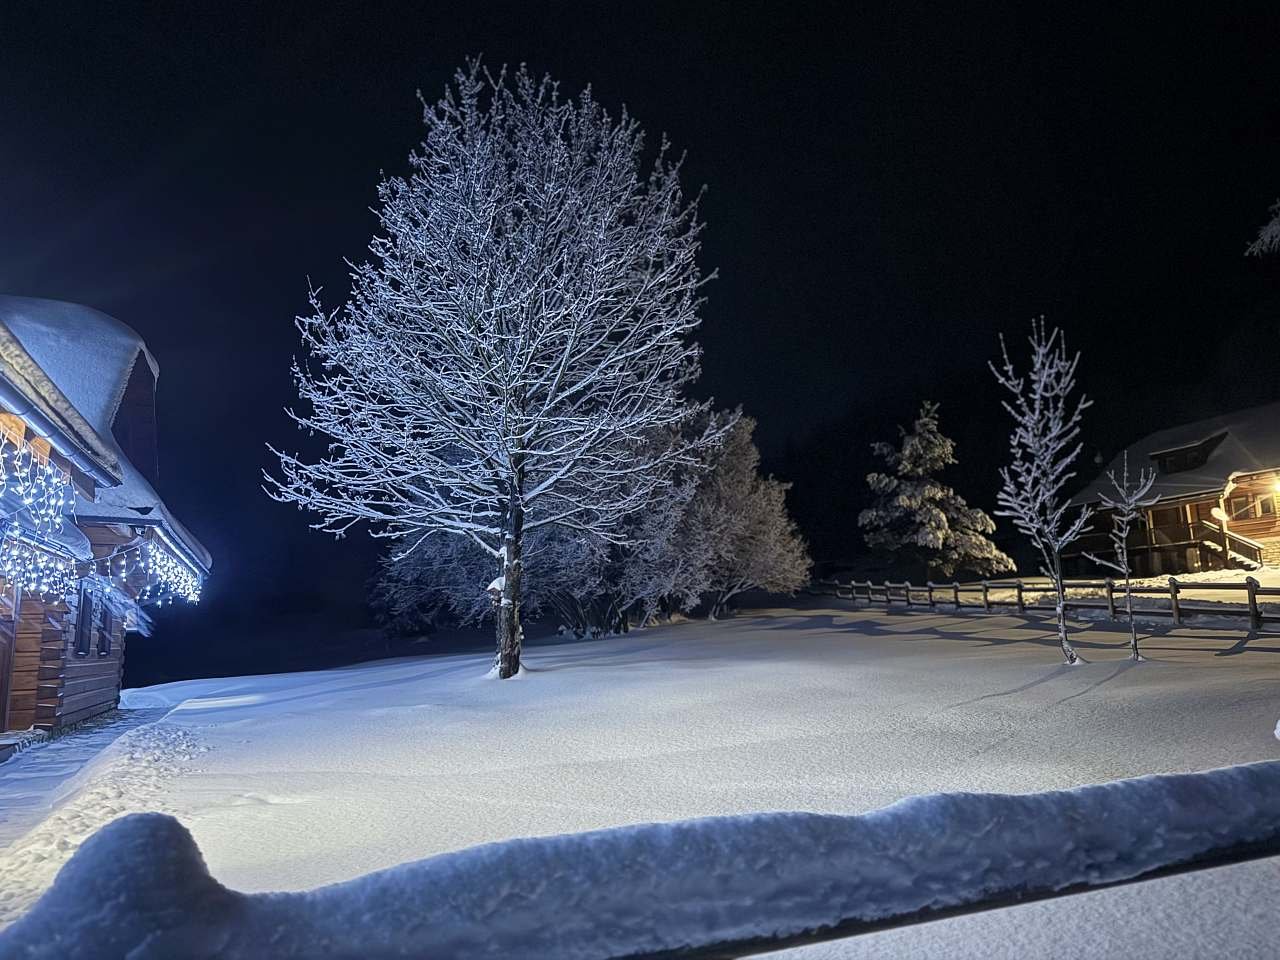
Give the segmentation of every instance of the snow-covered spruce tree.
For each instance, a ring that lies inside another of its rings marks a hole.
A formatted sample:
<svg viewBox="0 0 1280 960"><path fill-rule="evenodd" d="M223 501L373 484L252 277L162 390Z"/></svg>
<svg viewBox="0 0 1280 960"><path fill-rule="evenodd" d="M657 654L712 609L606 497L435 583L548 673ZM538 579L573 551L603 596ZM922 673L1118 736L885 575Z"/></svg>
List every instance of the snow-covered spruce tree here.
<svg viewBox="0 0 1280 960"><path fill-rule="evenodd" d="M888 471L868 474L867 481L876 501L860 513L858 523L869 547L907 556L913 563L924 566L927 579L935 570L948 577L963 569L983 577L1015 569L1012 560L995 546L990 537L996 525L984 511L969 506L954 490L937 480L937 474L956 462L953 441L939 431L938 404L926 401L921 407L910 433L900 427L901 443L899 449L881 441L873 444L873 451L884 460Z"/></svg>
<svg viewBox="0 0 1280 960"><path fill-rule="evenodd" d="M1131 659L1141 661L1133 612L1128 541L1133 524L1142 517L1145 509L1158 501L1158 497L1147 497L1157 476L1153 469L1141 469L1137 476L1131 479L1126 451L1120 478L1111 470L1107 474L1114 489L1114 494L1104 493L1100 495L1101 506L1110 511L1112 524L1109 536L1115 557L1111 560L1085 553L1092 561L1116 571L1124 577L1126 609L1131 633Z"/></svg>
<svg viewBox="0 0 1280 960"><path fill-rule="evenodd" d="M520 665L525 534L552 526L613 542L623 538L622 522L668 483L676 466L695 457L701 437L679 447L653 448L645 440L699 412L682 395L698 371L699 351L688 337L697 326L703 276L696 262L702 228L696 203L681 192L679 170L664 142L646 170L642 130L628 114L612 117L586 92L567 100L550 79L536 80L525 70L493 76L474 61L434 104L424 104L425 136L406 177L385 178L378 188L380 230L370 243L371 260L353 268L351 298L342 309L326 311L313 291L311 313L296 322L312 362L294 367L297 389L311 412L290 412L301 428L329 439L329 454L315 463L279 451L282 476L266 478L272 496L318 513L317 529L340 535L364 521L375 535L399 541L403 558L434 535L465 537L493 558L498 590L496 676L513 677Z"/></svg>
<svg viewBox="0 0 1280 960"><path fill-rule="evenodd" d="M685 513L686 537L704 542L709 559L707 583L710 600L709 616L714 619L723 613L729 601L744 590L761 589L773 592L793 592L809 581L811 562L806 545L786 510L785 497L790 485L760 474L760 456L752 438L756 421L743 415L733 424L720 447L711 453L707 470Z"/></svg>
<svg viewBox="0 0 1280 960"><path fill-rule="evenodd" d="M1051 579L1054 589L1058 637L1066 663L1075 664L1079 659L1067 636L1061 553L1088 528L1091 511L1086 505L1074 510L1063 490L1074 474L1071 468L1082 447L1078 439L1082 414L1091 402L1083 395L1072 401L1079 355L1068 356L1064 337L1057 328L1047 333L1043 317L1032 321L1030 370L1024 375L1017 373L1001 335L1002 365L988 364L999 382L1012 396L1002 404L1015 423L1010 438L1012 462L999 470L1002 482L996 515L1010 518L1018 530L1030 539L1041 557L1043 574Z"/></svg>

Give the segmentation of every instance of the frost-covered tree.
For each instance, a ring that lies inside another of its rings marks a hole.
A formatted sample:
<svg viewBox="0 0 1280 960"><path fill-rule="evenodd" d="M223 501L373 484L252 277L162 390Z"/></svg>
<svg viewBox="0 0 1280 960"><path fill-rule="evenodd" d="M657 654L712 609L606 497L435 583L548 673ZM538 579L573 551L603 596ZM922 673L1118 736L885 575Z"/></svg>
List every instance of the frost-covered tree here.
<svg viewBox="0 0 1280 960"><path fill-rule="evenodd" d="M1107 474L1115 493L1102 493L1099 498L1103 508L1110 511L1112 524L1109 533L1114 559L1106 559L1090 554L1085 554L1094 562L1118 572L1124 579L1125 599L1131 637L1131 658L1136 661L1141 660L1133 611L1131 587L1131 571L1128 540L1133 525L1143 516L1145 509L1158 501L1159 497L1147 497L1157 476L1153 469L1141 469L1136 477L1131 478L1126 451L1120 478L1111 470Z"/></svg>
<svg viewBox="0 0 1280 960"><path fill-rule="evenodd" d="M1273 252L1280 248L1280 199L1270 209L1271 219L1260 228L1258 236L1246 249L1246 255L1259 256Z"/></svg>
<svg viewBox="0 0 1280 960"><path fill-rule="evenodd" d="M722 445L711 454L709 467L688 507L684 523L689 537L702 541L710 559L707 582L710 601L709 616L718 618L733 597L751 588L775 592L792 592L808 583L811 564L806 545L786 511L785 497L790 485L760 474L760 456L752 438L756 421L741 416L725 436Z"/></svg>
<svg viewBox="0 0 1280 960"><path fill-rule="evenodd" d="M482 622L495 614L495 605L484 578L492 575L492 556L468 538L439 536L428 539L407 555L402 557L393 545L380 560L372 585L372 607L385 628L402 635L423 633L443 622L466 624ZM524 547L525 584L521 610L528 616L538 616L550 610L560 611L566 603L590 601L601 591L609 545L600 540L553 528L544 528L528 535Z"/></svg>
<svg viewBox="0 0 1280 960"><path fill-rule="evenodd" d="M1001 335L1002 365L988 364L1000 385L1012 396L1002 404L1015 423L1010 436L1011 463L999 471L1002 482L996 515L1008 517L1032 542L1040 555L1043 573L1052 580L1059 642L1066 662L1074 665L1079 659L1067 636L1061 552L1087 529L1092 512L1087 505L1074 509L1063 490L1074 475L1072 466L1081 449L1079 436L1082 413L1091 403L1084 395L1072 400L1080 355L1068 356L1064 335L1056 328L1047 333L1043 316L1032 321L1030 337L1031 359L1029 372L1018 374Z"/></svg>
<svg viewBox="0 0 1280 960"><path fill-rule="evenodd" d="M938 473L956 462L953 441L940 432L937 403L924 402L910 432L900 428L901 442L899 448L883 442L873 443L873 451L886 463L887 472L872 472L866 479L876 501L860 513L858 523L868 546L906 556L925 567L927 578L936 570L949 577L962 569L983 577L1015 569L1013 561L989 539L996 526L984 511L969 506L954 490L937 480Z"/></svg>
<svg viewBox="0 0 1280 960"><path fill-rule="evenodd" d="M701 437L675 447L650 445L653 434L675 429L695 413L683 391L698 372L699 353L689 336L697 326L703 276L696 262L702 229L696 202L681 192L679 163L662 143L646 165L643 133L630 115L610 116L588 92L566 99L550 79L536 80L524 70L493 76L473 62L434 104L424 104L425 135L407 176L385 178L378 188L380 230L370 243L371 258L351 270L352 292L346 306L328 312L313 291L311 313L296 322L311 362L294 366L298 393L310 411L290 413L302 429L328 438L328 454L314 463L280 451L281 477L266 477L271 495L319 514L315 528L340 535L363 521L375 535L399 541L401 558L440 535L465 538L491 558L497 594L495 673L504 679L519 671L525 535L552 527L611 542L625 542L624 521L670 483L674 469L695 457Z"/></svg>

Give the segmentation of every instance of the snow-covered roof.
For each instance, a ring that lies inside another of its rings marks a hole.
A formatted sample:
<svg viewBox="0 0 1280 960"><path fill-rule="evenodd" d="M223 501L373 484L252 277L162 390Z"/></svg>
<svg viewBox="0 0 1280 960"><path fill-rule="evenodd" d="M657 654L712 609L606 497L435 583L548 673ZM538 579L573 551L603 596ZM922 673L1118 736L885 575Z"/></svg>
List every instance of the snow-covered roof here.
<svg viewBox="0 0 1280 960"><path fill-rule="evenodd" d="M77 498L76 513L82 518L161 526L189 557L207 572L213 560L201 543L174 517L150 483L128 459L113 436L113 424L135 363L144 362L158 380L159 366L139 335L125 324L93 308L60 301L0 295L0 324L14 337L92 431L102 449L116 461L120 483L99 488L95 501ZM47 402L56 406L58 397L49 397Z"/></svg>
<svg viewBox="0 0 1280 960"><path fill-rule="evenodd" d="M1155 432L1133 444L1116 456L1091 484L1075 498L1079 502L1097 502L1100 494L1112 490L1107 474L1108 469L1120 474L1127 451L1131 475L1141 468L1157 468L1157 474L1152 492L1163 500L1221 491L1232 476L1280 468L1280 402L1237 411ZM1157 458L1184 452L1206 454L1203 464L1167 473L1160 470Z"/></svg>
<svg viewBox="0 0 1280 960"><path fill-rule="evenodd" d="M20 341L7 327L0 325L0 400L15 413L22 417L41 435L48 439L57 450L100 483L113 484L121 481L120 466L116 455L28 352Z"/></svg>

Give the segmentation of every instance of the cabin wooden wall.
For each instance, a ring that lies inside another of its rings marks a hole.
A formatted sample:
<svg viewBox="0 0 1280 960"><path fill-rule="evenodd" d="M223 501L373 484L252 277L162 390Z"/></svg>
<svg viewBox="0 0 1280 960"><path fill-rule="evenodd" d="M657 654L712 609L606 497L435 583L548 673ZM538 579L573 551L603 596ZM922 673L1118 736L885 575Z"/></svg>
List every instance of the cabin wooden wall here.
<svg viewBox="0 0 1280 960"><path fill-rule="evenodd" d="M62 603L46 604L37 597L24 596L21 601L19 613L15 626L17 658L15 665L14 683L11 690L8 725L10 729L25 729L32 726L40 726L41 700L45 696L44 681L48 666L59 662L63 652L63 624L66 618L67 606Z"/></svg>
<svg viewBox="0 0 1280 960"><path fill-rule="evenodd" d="M61 605L66 609L59 625L49 631L49 647L56 647L56 657L51 649L41 666L35 727L50 730L76 723L112 709L117 705L121 686L125 643L122 620L112 617L110 652L99 654L100 626L94 622L88 652L82 655L76 649L76 623L84 611L79 610L79 598L73 596L68 604ZM91 607L87 615L94 615Z"/></svg>
<svg viewBox="0 0 1280 960"><path fill-rule="evenodd" d="M1228 527L1230 531L1262 543L1264 563L1280 563L1280 500L1277 496L1275 476L1252 477L1238 484L1224 500L1228 514L1231 518Z"/></svg>

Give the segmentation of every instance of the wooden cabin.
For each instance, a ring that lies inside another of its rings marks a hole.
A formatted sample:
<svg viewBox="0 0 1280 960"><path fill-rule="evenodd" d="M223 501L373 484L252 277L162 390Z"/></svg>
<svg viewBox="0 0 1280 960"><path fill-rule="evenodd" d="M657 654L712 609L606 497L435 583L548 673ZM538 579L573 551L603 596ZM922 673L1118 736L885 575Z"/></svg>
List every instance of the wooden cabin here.
<svg viewBox="0 0 1280 960"><path fill-rule="evenodd" d="M136 332L117 320L90 308L54 301L0 296L0 518L0 626L0 760L33 731L56 731L112 709L118 704L127 636L150 629L149 608L179 599L195 603L212 564L208 552L170 512L156 490L158 479L155 414L156 361Z"/></svg>
<svg viewBox="0 0 1280 960"><path fill-rule="evenodd" d="M1137 576L1171 575L1222 568L1256 569L1264 565L1280 566L1280 403L1252 408L1153 433L1127 448L1076 499L1099 507L1101 495L1112 489L1107 470L1121 474L1126 453L1131 476L1144 468L1157 473L1150 495L1156 499L1128 541L1132 565ZM1086 568L1083 552L1106 556L1112 551L1107 539L1111 518L1102 510L1093 520L1093 530L1074 546L1070 557L1064 557L1073 573Z"/></svg>

